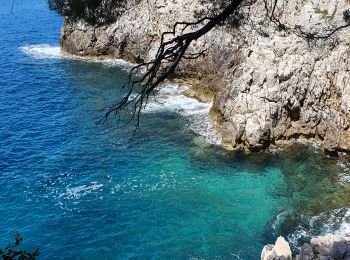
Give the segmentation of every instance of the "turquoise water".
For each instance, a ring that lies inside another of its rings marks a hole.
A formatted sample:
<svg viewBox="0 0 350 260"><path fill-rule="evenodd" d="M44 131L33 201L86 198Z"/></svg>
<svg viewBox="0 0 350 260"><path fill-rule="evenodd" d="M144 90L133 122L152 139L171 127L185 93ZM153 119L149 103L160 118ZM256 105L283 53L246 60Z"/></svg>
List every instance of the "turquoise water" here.
<svg viewBox="0 0 350 260"><path fill-rule="evenodd" d="M227 152L215 146L209 146L192 130L195 118L170 110L155 110L144 115L142 129L145 135L128 147L129 129L117 126L113 121L106 125L96 124L108 107L122 96L122 86L127 75L124 67L88 61L61 58L57 47L62 19L49 11L44 0L16 0L14 14L10 14L10 1L0 0L0 116L1 120L0 129L0 247L11 241L17 231L23 236L26 249L40 248L42 259L259 259L263 244L274 242L277 235L285 235L297 248L308 236L328 232L345 232L349 226L345 219L350 205L347 161L340 162L326 157L315 148L296 145L282 152L247 155ZM309 219L317 219L316 224Z"/></svg>

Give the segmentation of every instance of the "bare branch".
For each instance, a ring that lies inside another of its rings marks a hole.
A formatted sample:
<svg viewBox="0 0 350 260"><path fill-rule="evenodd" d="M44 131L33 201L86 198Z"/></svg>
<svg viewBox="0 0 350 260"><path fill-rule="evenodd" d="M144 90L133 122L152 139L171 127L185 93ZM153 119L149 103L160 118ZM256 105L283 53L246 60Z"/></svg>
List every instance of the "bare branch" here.
<svg viewBox="0 0 350 260"><path fill-rule="evenodd" d="M128 111L129 106L131 109L131 118L129 122L135 123L135 131L139 129L141 112L146 106L152 94L154 97L154 92L157 87L174 73L179 64L182 59L194 60L205 54L205 50L197 53L185 54L191 44L210 31L215 27L221 24L231 16L236 15L239 8L244 7L248 9L250 16L250 7L256 3L256 0L231 0L227 6L218 14L212 17L206 16L194 22L176 22L169 31L162 33L158 50L154 60L136 65L130 72L127 85L128 90L127 93L119 103L111 107L105 115L104 120L108 121L108 117L112 114L119 116L122 111ZM284 12L278 6L279 0L262 0L269 21L276 26L278 30L293 33L308 40L317 39L325 39L329 38L339 31L350 26L350 22L335 28L329 28L319 32L307 32L297 26L290 26L281 22L279 16ZM259 30L261 35L264 35L264 31ZM248 16L246 20L252 22ZM193 27L193 30L188 30ZM137 94L132 93L137 92Z"/></svg>
<svg viewBox="0 0 350 260"><path fill-rule="evenodd" d="M119 103L111 107L105 115L104 119L107 120L110 114L120 115L121 112L131 105L132 108L131 118L130 120L135 123L135 129L139 129L140 119L141 113L149 101L149 97L160 84L175 72L178 65L182 58L187 59L195 59L205 54L205 51L193 54L185 54L190 44L206 34L216 26L227 19L240 5L245 0L233 0L220 14L212 18L205 17L196 22L178 22L174 24L172 31L164 32L161 36L160 46L154 60L150 62L140 64L134 67L129 74L128 87L128 92ZM207 23L197 30L185 33L183 33L188 27L199 25L207 21ZM177 36L177 26L184 26L181 31L183 34ZM136 88L140 88L140 90L134 97L132 94ZM171 36L169 40L166 40L167 36Z"/></svg>

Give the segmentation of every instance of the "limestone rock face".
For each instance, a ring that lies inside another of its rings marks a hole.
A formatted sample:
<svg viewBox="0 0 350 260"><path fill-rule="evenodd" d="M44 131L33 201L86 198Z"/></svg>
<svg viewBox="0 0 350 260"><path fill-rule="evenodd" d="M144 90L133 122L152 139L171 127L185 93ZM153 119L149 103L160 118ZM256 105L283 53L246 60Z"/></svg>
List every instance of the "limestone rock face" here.
<svg viewBox="0 0 350 260"><path fill-rule="evenodd" d="M291 260L292 258L292 253L290 247L288 243L284 238L280 236L276 241L275 245L268 245L263 248L261 256L261 260Z"/></svg>
<svg viewBox="0 0 350 260"><path fill-rule="evenodd" d="M310 260L319 259L324 260L322 259L329 260L350 260L350 236L333 235L329 234L321 237L316 237L311 239L310 244L306 244L301 248L300 253L296 258L298 260Z"/></svg>
<svg viewBox="0 0 350 260"><path fill-rule="evenodd" d="M196 60L185 60L179 65L178 74L189 75L215 82L215 96L213 109L217 123L217 129L223 134L223 146L232 149L244 149L252 151L258 151L266 148L270 145L300 138L321 143L326 151L333 154L340 152L350 153L350 28L345 29L339 32L330 40L307 41L293 33L279 32L266 18L264 7L260 0L254 5L255 15L251 16L254 26L249 23L244 23L239 30L232 28L218 27L191 45L189 52L196 52L207 49L206 55ZM121 58L134 62L149 61L154 57L158 47L161 33L169 30L176 21L194 21L193 13L201 7L200 0L187 1L183 0L142 0L138 4L126 12L113 25L94 27L81 22L73 22L66 18L61 34L61 43L63 51L78 55L103 55ZM317 32L328 26L335 26L344 23L342 17L343 11L350 8L348 1L338 0L297 0L295 1L282 1L280 19L289 26L301 28L305 31ZM328 16L322 15L318 10L327 10Z"/></svg>

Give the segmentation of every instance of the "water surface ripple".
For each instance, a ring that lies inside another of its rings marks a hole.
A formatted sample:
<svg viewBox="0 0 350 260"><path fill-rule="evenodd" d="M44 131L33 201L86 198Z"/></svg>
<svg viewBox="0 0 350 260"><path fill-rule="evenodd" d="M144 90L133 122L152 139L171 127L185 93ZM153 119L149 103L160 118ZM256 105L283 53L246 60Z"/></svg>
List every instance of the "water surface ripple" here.
<svg viewBox="0 0 350 260"><path fill-rule="evenodd" d="M62 58L58 47L61 18L48 11L45 0L16 0L14 14L10 13L10 0L0 0L0 122L0 248L11 241L14 234L20 231L27 249L41 248L41 259L257 259L264 244L273 242L278 234L286 235L296 248L311 234L348 231L349 186L344 180L349 179L347 163L329 159L311 148L295 145L283 153L266 153L248 156L224 151L218 147L209 145L193 131L208 124L201 124L203 117L185 116L190 112L187 107L182 110L172 103L161 110L155 103L143 117L142 129L147 134L130 148L127 144L129 129L118 127L114 124L96 125L108 106L122 96L121 87L125 81L126 71L119 63L99 63L73 59ZM198 108L206 112L207 106L198 104Z"/></svg>

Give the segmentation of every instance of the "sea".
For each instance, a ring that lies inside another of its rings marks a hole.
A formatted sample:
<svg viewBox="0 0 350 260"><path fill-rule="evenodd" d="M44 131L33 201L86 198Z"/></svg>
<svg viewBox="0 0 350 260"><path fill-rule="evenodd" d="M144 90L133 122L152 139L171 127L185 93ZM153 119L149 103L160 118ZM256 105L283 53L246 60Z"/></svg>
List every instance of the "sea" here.
<svg viewBox="0 0 350 260"><path fill-rule="evenodd" d="M258 259L264 245L273 243L280 234L289 241L294 252L313 236L331 233L343 234L350 233L350 162L345 159L327 157L316 144L296 143L284 149L273 149L257 154L225 151L220 145L220 136L215 130L208 114L212 104L200 102L182 95L183 87L168 83L161 86L142 114L139 134L133 135L133 127L112 116L108 122L100 122L106 111L123 97L129 71L133 65L120 60L85 59L61 54L59 45L60 34L63 18L48 9L46 0L0 0L0 249L14 242L14 235L18 233L23 237L21 248L29 252L39 248L41 259Z"/></svg>

